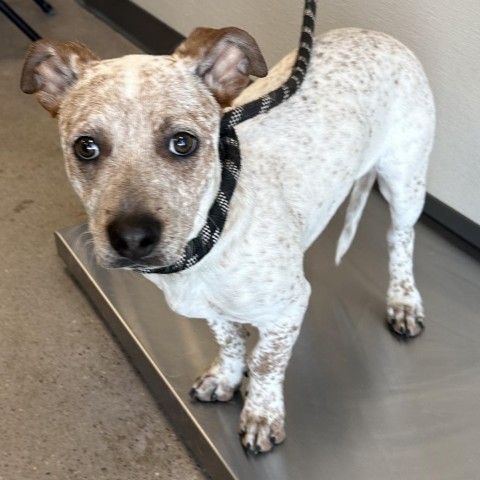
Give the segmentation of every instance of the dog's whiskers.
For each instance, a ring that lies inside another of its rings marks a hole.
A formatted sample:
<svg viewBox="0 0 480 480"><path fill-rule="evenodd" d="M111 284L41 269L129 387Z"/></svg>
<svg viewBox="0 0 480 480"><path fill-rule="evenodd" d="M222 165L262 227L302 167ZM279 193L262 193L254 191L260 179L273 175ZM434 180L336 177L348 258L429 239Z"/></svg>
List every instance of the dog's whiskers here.
<svg viewBox="0 0 480 480"><path fill-rule="evenodd" d="M89 239L90 233L88 230L83 232L78 236L76 238L73 247L77 251L82 243L83 243L88 246L89 241L92 242L94 241L90 238Z"/></svg>

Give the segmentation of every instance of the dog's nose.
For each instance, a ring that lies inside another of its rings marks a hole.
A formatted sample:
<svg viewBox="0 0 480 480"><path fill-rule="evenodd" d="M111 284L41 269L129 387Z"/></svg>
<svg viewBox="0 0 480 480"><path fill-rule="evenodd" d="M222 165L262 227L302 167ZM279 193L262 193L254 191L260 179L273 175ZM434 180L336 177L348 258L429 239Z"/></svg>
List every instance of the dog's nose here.
<svg viewBox="0 0 480 480"><path fill-rule="evenodd" d="M140 216L136 215L131 215L117 218L107 226L107 230L109 239L112 246L121 256L133 260L139 260L149 255L155 248L159 241L161 228L159 222L150 216L144 215Z"/></svg>

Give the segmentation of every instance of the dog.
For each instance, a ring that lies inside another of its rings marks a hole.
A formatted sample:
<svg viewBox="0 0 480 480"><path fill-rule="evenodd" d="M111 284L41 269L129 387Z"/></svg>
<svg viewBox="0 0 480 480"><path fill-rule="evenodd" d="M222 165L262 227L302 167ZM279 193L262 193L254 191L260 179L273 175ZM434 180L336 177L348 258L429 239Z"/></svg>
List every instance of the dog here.
<svg viewBox="0 0 480 480"><path fill-rule="evenodd" d="M421 64L407 48L386 34L360 29L338 29L316 37L307 74L299 90L284 103L235 127L241 147L242 168L221 237L208 255L193 267L175 274L144 274L162 290L170 307L181 315L206 319L220 347L218 356L193 385L192 396L202 402L229 402L248 371L248 389L240 419L241 442L247 451L264 454L285 440L284 375L306 311L311 288L303 272L303 254L323 230L340 205L350 195L344 226L337 246L337 263L349 248L374 181L389 204L391 220L388 236L390 282L387 295L387 321L396 334L415 338L424 328L424 312L412 271L414 227L424 205L427 165L434 137L435 111L431 90ZM67 173L87 212L97 261L106 268L158 267L173 264L204 225L219 188L221 172L218 149L220 120L224 112L278 88L289 76L297 54L294 50L269 72L256 41L247 33L234 27L221 29L198 28L169 56L132 55L103 61L79 42L37 41L27 53L21 81L22 91L35 95L42 106L58 120ZM249 356L246 347L246 323L259 329L259 341ZM250 76L260 77L251 83Z"/></svg>

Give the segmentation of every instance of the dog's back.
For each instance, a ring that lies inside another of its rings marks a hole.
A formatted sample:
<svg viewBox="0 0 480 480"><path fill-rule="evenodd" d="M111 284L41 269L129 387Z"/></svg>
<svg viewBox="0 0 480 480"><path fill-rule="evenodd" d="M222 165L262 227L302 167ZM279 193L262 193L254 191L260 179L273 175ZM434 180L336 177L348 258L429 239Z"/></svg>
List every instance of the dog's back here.
<svg viewBox="0 0 480 480"><path fill-rule="evenodd" d="M369 192L377 176L378 171L397 149L412 148L412 144L417 144L420 158L414 158L412 167L424 173L433 138L434 124L434 103L427 79L419 62L410 50L395 39L383 33L351 28L331 31L316 38L308 73L298 93L289 100L267 114L253 119L238 127L246 171L270 173L251 175L259 182L269 182L268 187L256 191L271 193L273 189L280 188L286 195L291 207L301 218L304 231L304 247L307 248L323 229L355 184L347 216L345 229L340 241L337 256L338 262L350 245ZM268 92L282 84L288 78L296 56L295 50L273 67L268 76L258 80L244 91L236 101L235 106L243 104ZM271 208L271 201L265 198L263 202Z"/></svg>

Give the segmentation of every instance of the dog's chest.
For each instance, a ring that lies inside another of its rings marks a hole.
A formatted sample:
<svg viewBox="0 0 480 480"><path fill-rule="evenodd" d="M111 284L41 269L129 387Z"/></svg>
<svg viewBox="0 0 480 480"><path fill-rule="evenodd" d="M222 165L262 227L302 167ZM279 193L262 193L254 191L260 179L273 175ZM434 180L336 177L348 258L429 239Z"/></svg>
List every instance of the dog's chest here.
<svg viewBox="0 0 480 480"><path fill-rule="evenodd" d="M172 310L181 315L192 318L207 318L215 320L224 320L242 322L248 322L253 317L258 317L259 312L258 303L258 297L253 290L241 282L235 285L231 282L225 280L224 275L215 276L207 274L201 275L188 273L177 276L164 277L157 275L146 275L150 280L163 291L166 301Z"/></svg>
<svg viewBox="0 0 480 480"><path fill-rule="evenodd" d="M171 309L180 315L196 318L259 324L270 319L274 315L297 300L301 287L298 277L298 271L301 255L293 244L278 245L277 239L271 237L271 243L276 243L277 249L270 248L270 239L263 237L263 242L252 242L248 235L239 241L232 242L228 233L204 260L192 268L178 274L164 275L147 275L145 276L163 291L167 302Z"/></svg>
<svg viewBox="0 0 480 480"><path fill-rule="evenodd" d="M146 275L147 278L163 291L166 300L169 306L174 312L187 317L202 317L211 318L213 307L210 301L208 293L205 289L205 283L194 279L191 275L182 275L182 279L174 278L177 275L169 275L169 278L159 275Z"/></svg>

